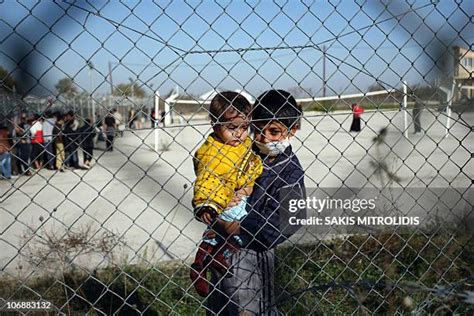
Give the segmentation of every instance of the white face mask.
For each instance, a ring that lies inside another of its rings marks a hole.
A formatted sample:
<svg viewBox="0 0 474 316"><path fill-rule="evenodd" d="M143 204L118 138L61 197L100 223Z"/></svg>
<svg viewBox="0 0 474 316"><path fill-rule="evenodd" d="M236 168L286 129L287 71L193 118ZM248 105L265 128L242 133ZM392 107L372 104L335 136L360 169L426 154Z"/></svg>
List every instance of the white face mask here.
<svg viewBox="0 0 474 316"><path fill-rule="evenodd" d="M286 139L282 141L275 141L267 143L263 143L256 141L255 140L255 144L259 149L262 154L272 157L278 156L280 154L284 153L285 150L290 146L290 142L289 139Z"/></svg>

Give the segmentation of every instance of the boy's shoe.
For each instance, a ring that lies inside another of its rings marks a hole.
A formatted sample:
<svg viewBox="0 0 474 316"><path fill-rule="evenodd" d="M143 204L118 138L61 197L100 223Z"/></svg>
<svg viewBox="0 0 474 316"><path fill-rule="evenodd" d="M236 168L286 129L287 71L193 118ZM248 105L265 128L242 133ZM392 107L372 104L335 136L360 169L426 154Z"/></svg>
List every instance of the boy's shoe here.
<svg viewBox="0 0 474 316"><path fill-rule="evenodd" d="M209 293L209 283L206 278L207 270L210 267L216 270L220 274L230 277L233 275L224 253L227 244L219 244L218 246L214 246L204 241L199 246L193 263L190 270L190 277L197 292L202 296L207 296Z"/></svg>
<svg viewBox="0 0 474 316"><path fill-rule="evenodd" d="M199 247L196 253L195 260L191 266L190 273L190 277L195 288L199 295L203 296L207 296L209 293L209 283L206 278L206 274L209 262L209 258L214 250L214 247L208 243L202 242Z"/></svg>

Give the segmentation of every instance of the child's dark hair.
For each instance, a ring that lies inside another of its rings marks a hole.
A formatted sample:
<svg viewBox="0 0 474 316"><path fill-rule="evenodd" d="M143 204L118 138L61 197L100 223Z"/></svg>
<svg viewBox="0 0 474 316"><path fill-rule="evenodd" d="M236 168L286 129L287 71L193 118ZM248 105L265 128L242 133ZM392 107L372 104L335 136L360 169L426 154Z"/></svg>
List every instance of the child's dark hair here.
<svg viewBox="0 0 474 316"><path fill-rule="evenodd" d="M295 127L299 129L302 113L302 109L300 105L298 105L294 97L289 93L283 90L269 90L260 95L256 100L252 111L252 115L254 122L262 122L267 123L273 121L278 121L290 129Z"/></svg>
<svg viewBox="0 0 474 316"><path fill-rule="evenodd" d="M217 94L212 100L210 106L210 118L213 123L225 122L226 120L224 114L229 111L231 113L235 112L236 116L242 114L246 116L250 114L252 108L250 102L242 95L236 92L230 91L225 91Z"/></svg>

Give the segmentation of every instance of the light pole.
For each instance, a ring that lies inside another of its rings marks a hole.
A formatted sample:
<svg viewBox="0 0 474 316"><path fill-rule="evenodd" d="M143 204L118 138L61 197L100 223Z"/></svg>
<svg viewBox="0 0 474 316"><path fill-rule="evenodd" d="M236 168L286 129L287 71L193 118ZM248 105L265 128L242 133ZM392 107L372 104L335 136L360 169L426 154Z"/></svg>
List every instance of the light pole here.
<svg viewBox="0 0 474 316"><path fill-rule="evenodd" d="M159 142L159 138L158 121L159 106L160 96L158 89L156 92L155 90L154 101L154 107L155 116L153 121L154 135L154 146L155 152L158 152L159 146L158 147Z"/></svg>
<svg viewBox="0 0 474 316"><path fill-rule="evenodd" d="M134 92L134 80L130 77L129 77L131 92L131 100L133 104Z"/></svg>
<svg viewBox="0 0 474 316"><path fill-rule="evenodd" d="M151 123L152 122L151 118L152 108L147 108L147 116L146 120L150 119ZM151 83L150 82L149 87L153 92L153 87L154 85L155 84ZM151 124L152 126L153 128L153 124Z"/></svg>
<svg viewBox="0 0 474 316"><path fill-rule="evenodd" d="M94 89L93 72L94 67L91 61L89 61L88 60L87 65L89 68L90 89L91 90L90 94L91 104L91 109L92 113L91 118L92 122L95 123L95 103L93 95L94 95Z"/></svg>
<svg viewBox="0 0 474 316"><path fill-rule="evenodd" d="M326 47L327 46L323 45L323 97L327 96L326 95L326 83L327 85L326 78Z"/></svg>

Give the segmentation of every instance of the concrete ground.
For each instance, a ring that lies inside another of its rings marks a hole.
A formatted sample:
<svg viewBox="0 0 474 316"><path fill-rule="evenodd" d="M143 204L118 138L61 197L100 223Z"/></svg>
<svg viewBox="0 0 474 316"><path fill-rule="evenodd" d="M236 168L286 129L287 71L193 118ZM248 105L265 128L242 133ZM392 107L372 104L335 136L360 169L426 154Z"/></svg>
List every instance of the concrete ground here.
<svg viewBox="0 0 474 316"><path fill-rule="evenodd" d="M28 227L34 230L36 235L44 237L42 230L55 231L62 236L68 228L73 230L93 222L94 232L110 231L122 237L124 244L117 252L122 262L135 262L139 260L157 261L173 259L191 260L205 226L193 220L191 207L193 177L192 155L211 129L206 120L194 120L188 125L159 130L160 151L154 152L154 130L126 131L124 137L116 139L114 152L95 151L96 162L92 169L59 173L43 169L33 177L18 177L9 181L0 181L0 266L3 271L13 271L24 259L26 241L20 238ZM471 130L474 120L474 113L453 114L449 136L445 137L446 115L440 112L424 111L421 118L424 133L414 135L409 114L408 139L403 136L403 111L367 112L362 117L365 122L360 133L348 133L351 120L350 113L337 112L331 116L318 113L306 113L301 129L291 143L306 173L306 187L339 187L343 185L350 187L379 186L387 181L375 175L372 161L384 161L400 179L398 186L406 188L423 187L471 187L474 176L472 157L474 139ZM383 128L388 128L384 145L374 146L373 139ZM78 261L90 267L101 263L102 259L89 260L85 256Z"/></svg>

